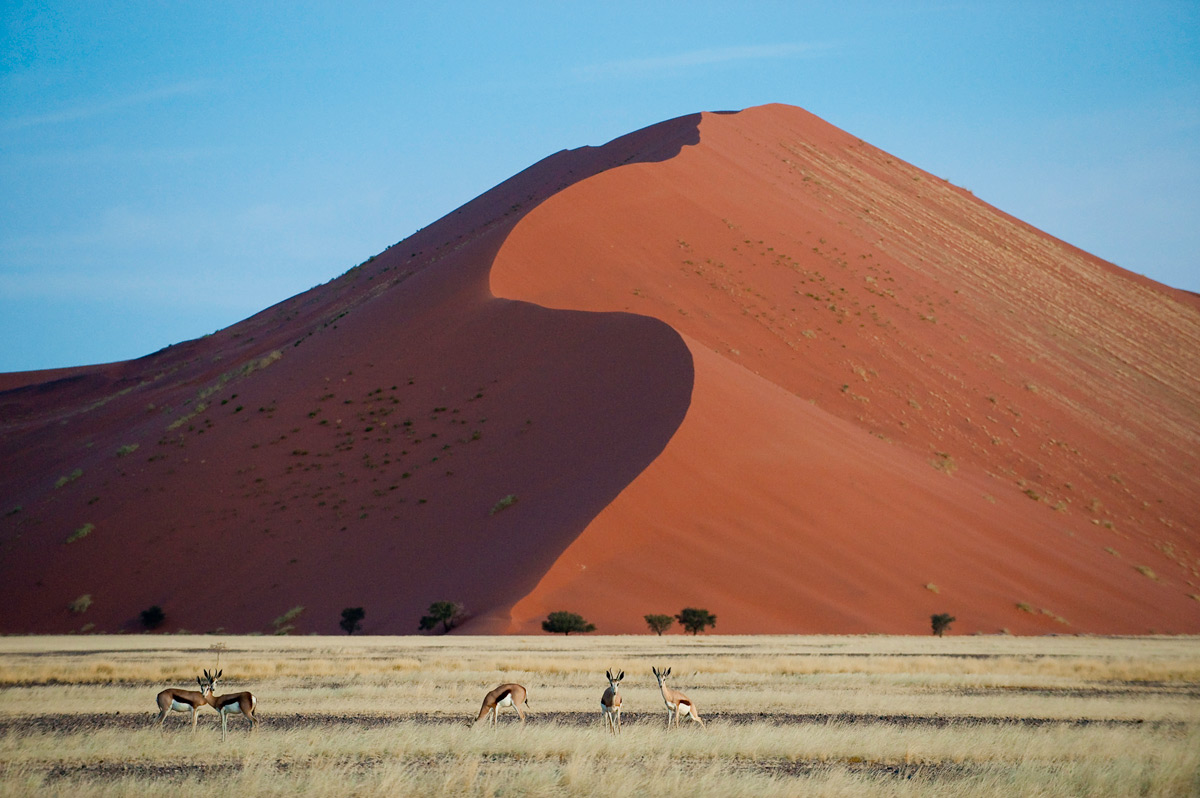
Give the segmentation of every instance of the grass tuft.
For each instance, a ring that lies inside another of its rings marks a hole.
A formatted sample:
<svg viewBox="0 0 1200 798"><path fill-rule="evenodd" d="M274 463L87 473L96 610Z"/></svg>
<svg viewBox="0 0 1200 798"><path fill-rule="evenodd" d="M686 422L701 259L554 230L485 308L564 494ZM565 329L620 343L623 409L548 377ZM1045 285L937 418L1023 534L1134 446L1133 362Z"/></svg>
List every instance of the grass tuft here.
<svg viewBox="0 0 1200 798"><path fill-rule="evenodd" d="M509 494L498 501L489 511L489 515L494 515L501 511L510 507L517 502L518 498L515 494Z"/></svg>
<svg viewBox="0 0 1200 798"><path fill-rule="evenodd" d="M59 478L55 483L55 489L61 488L78 479L83 475L82 469L76 468L70 473Z"/></svg>
<svg viewBox="0 0 1200 798"><path fill-rule="evenodd" d="M74 531L65 541L69 544L74 543L82 539L91 533L95 528L94 524L90 523L85 523Z"/></svg>

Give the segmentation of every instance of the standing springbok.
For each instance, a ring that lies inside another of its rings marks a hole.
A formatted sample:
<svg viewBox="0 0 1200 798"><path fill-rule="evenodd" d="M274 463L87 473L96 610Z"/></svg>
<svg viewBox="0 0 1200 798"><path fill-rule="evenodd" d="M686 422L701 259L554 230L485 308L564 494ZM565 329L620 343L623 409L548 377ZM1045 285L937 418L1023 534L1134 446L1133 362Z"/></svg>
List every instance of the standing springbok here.
<svg viewBox="0 0 1200 798"><path fill-rule="evenodd" d="M605 689L600 701L602 714L607 728L611 733L620 734L621 730L621 711L622 699L618 692L619 684L624 678L623 670L614 678L610 670L606 670L606 676L609 682L609 687Z"/></svg>
<svg viewBox="0 0 1200 798"><path fill-rule="evenodd" d="M208 670L204 672L209 681L208 696L207 703L215 709L221 716L222 728L222 742L226 739L228 714L239 712L245 716L251 723L251 730L256 729L258 722L256 714L257 698L251 693L246 691L218 696L214 695L217 680L221 678L223 671L219 671L213 676L209 676Z"/></svg>
<svg viewBox="0 0 1200 798"><path fill-rule="evenodd" d="M526 688L513 682L500 685L485 695L480 712L475 722L477 724L487 716L495 727L498 722L498 710L502 707L513 707L518 713L521 723L525 723L525 709L528 705Z"/></svg>
<svg viewBox="0 0 1200 798"><path fill-rule="evenodd" d="M704 726L705 724L698 714L693 702L681 692L668 688L665 681L671 672L670 666L661 672L656 668L652 667L652 671L656 677L667 709L667 723L668 729L672 724L672 720L677 728L681 716L686 714L693 720Z"/></svg>
<svg viewBox="0 0 1200 798"><path fill-rule="evenodd" d="M198 675L197 681L201 688L200 692L175 688L164 689L156 695L156 702L159 709L159 714L155 722L164 729L165 716L171 711L191 711L192 729L195 733L197 720L197 713L200 708L208 704L213 688L211 683L206 684Z"/></svg>

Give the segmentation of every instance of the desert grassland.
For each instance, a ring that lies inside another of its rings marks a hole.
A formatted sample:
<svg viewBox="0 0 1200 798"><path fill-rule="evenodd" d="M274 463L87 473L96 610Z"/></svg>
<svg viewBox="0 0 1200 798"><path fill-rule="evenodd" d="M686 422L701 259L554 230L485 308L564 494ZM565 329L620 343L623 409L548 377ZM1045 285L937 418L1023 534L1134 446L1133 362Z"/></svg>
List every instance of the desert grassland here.
<svg viewBox="0 0 1200 798"><path fill-rule="evenodd" d="M141 635L0 638L0 794L7 795L284 795L818 795L1200 795L1200 638L779 636L263 637ZM231 717L229 741L221 744L217 714L205 708L194 736L186 713L172 713L163 732L152 726L158 689L195 686L195 675L217 663L226 672L219 693L250 689L259 697L260 731L250 734L242 717ZM530 721L522 728L511 710L502 710L499 729L471 726L484 692L503 681L518 681L530 688ZM669 731L650 665L672 666L671 685L688 693L708 723ZM598 706L606 668L624 670L625 728L619 739L605 733Z"/></svg>

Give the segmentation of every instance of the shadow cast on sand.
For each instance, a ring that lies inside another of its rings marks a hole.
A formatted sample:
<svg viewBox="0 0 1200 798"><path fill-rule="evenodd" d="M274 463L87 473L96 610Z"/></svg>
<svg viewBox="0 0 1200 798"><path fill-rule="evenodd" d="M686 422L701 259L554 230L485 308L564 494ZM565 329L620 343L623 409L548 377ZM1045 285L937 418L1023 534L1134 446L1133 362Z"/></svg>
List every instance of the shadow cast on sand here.
<svg viewBox="0 0 1200 798"><path fill-rule="evenodd" d="M487 275L512 228L541 203L571 185L623 165L665 161L699 140L699 114L656 124L605 144L553 154L343 275L210 336L176 345L133 361L22 375L0 380L0 464L22 463L20 477L6 482L0 501L23 511L0 520L12 582L0 592L11 608L0 623L3 632L68 631L79 620L56 610L85 584L105 586L86 619L98 630L133 628L140 608L162 603L173 628L261 631L289 605L309 608L298 631L336 632L337 611L348 602L367 608L364 632L408 634L433 600L458 600L474 615L473 631L495 630L568 545L664 448L688 412L694 373L690 352L677 332L661 321L633 314L555 310L491 295ZM233 566L219 579L183 579L154 561L182 559L200 543L212 551L243 551L248 567ZM102 496L86 558L79 546L63 547L60 529L80 526L74 494ZM82 475L70 491L55 492L55 480L75 467ZM519 497L510 509L494 510L504 496ZM385 415L402 412L410 426Z"/></svg>

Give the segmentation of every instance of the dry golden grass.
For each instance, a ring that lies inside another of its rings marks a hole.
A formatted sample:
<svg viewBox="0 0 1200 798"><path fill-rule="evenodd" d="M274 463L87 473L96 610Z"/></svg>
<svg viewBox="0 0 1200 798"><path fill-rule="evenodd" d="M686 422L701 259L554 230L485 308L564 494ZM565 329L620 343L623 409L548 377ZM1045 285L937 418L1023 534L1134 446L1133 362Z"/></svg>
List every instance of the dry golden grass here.
<svg viewBox="0 0 1200 798"><path fill-rule="evenodd" d="M265 638L140 636L0 638L0 794L7 795L340 795L854 795L1200 795L1200 642L1197 638L791 637ZM169 716L165 732L152 727L155 693L164 686L187 686L201 669L215 667L218 648L227 679L220 691L253 690L259 698L260 731L250 734L242 718L231 719L229 742L221 745L216 713L204 710L196 736L191 734L186 713ZM530 687L531 719L523 729L505 712L499 729L470 728L484 692L501 681L518 681ZM668 731L650 664L673 666L673 684L694 698L709 726ZM616 739L604 732L598 704L609 667L625 669L626 733Z"/></svg>

